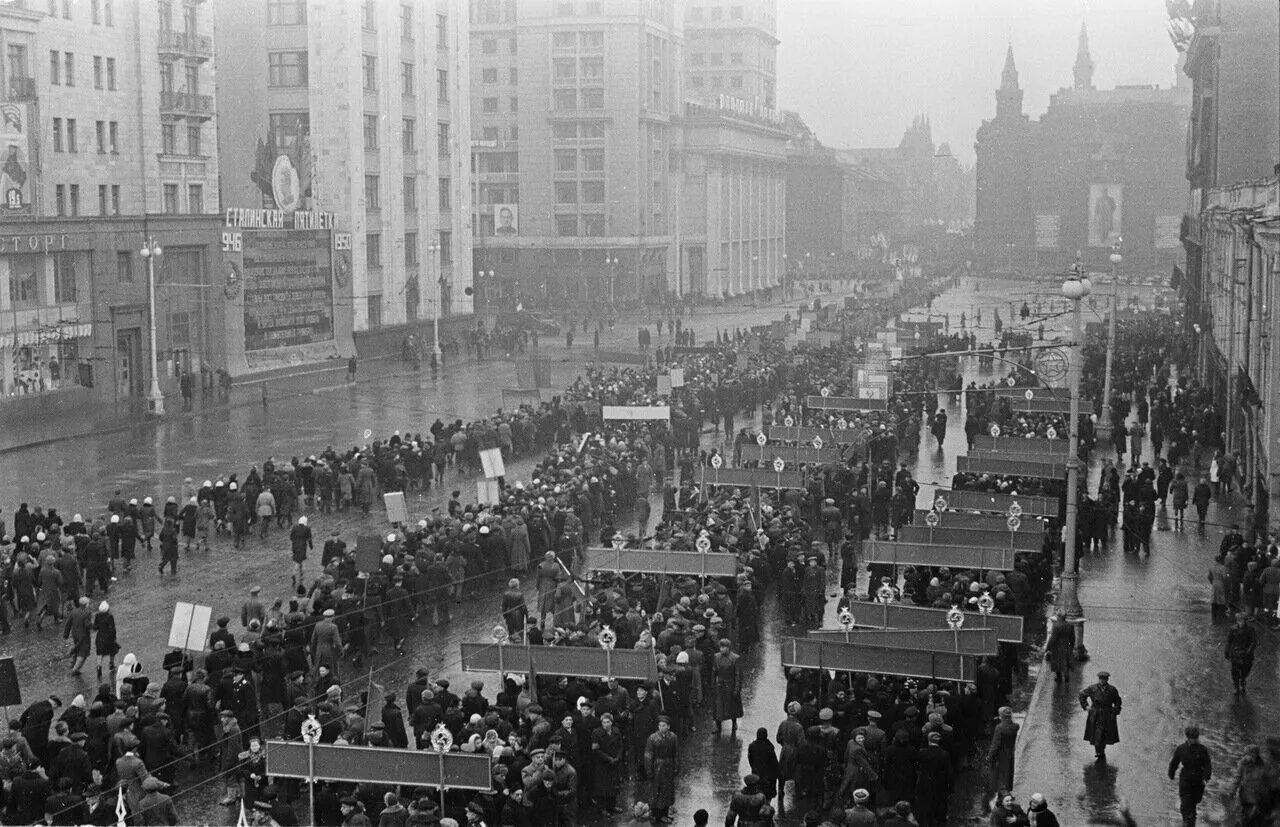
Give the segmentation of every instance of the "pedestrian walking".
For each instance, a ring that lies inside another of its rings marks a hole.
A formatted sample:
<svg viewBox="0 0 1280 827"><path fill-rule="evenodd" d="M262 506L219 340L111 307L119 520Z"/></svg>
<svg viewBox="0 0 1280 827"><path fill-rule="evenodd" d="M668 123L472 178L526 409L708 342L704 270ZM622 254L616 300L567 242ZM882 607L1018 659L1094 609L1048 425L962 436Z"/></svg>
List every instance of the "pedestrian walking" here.
<svg viewBox="0 0 1280 827"><path fill-rule="evenodd" d="M97 666L96 670L98 679L103 677L105 665L110 676L116 672L115 657L121 648L118 643L116 625L109 603L104 601L99 604L97 612L93 617L94 641L94 650L97 657Z"/></svg>
<svg viewBox="0 0 1280 827"><path fill-rule="evenodd" d="M1071 672L1075 646L1075 626L1057 613L1050 617L1051 630L1045 646L1045 655L1054 674L1056 683L1062 683L1069 679ZM1005 786L1012 786L1011 782Z"/></svg>
<svg viewBox="0 0 1280 827"><path fill-rule="evenodd" d="M1252 669L1257 638L1256 633L1249 621L1249 616L1244 612L1236 612L1235 623L1227 633L1225 656L1230 665L1235 695L1247 694L1246 685L1247 679Z"/></svg>
<svg viewBox="0 0 1280 827"><path fill-rule="evenodd" d="M1182 472L1178 472L1170 485L1170 492L1175 516L1174 525L1175 530L1181 532L1185 530L1185 512L1189 499L1188 483L1185 476Z"/></svg>
<svg viewBox="0 0 1280 827"><path fill-rule="evenodd" d="M1207 477L1201 477L1193 492L1192 501L1197 511L1197 529L1200 536L1205 534L1205 524L1208 506L1212 498L1212 491ZM1176 507L1176 496L1175 498L1175 509Z"/></svg>
<svg viewBox="0 0 1280 827"><path fill-rule="evenodd" d="M92 612L89 606L91 600L87 597L80 597L77 606L69 613L64 629L64 639L70 640L71 644L69 654L72 664L71 675L79 675L83 666L90 654L90 650L92 626Z"/></svg>
<svg viewBox="0 0 1280 827"><path fill-rule="evenodd" d="M165 518L160 532L159 541L161 557L158 569L159 574L163 576L166 565L170 566L171 574L176 575L178 562L179 532L175 520L171 518Z"/></svg>
<svg viewBox="0 0 1280 827"><path fill-rule="evenodd" d="M986 756L988 776L988 794L994 789L1009 789L1013 787L1015 754L1017 737L1021 726L1014 721L1011 707L1003 706L998 711L998 722L994 728Z"/></svg>
<svg viewBox="0 0 1280 827"><path fill-rule="evenodd" d="M292 549L292 556L295 567L295 571L292 579L294 587L303 584L303 569L307 554L313 547L312 531L308 524L308 516L301 516L290 530L290 538Z"/></svg>
<svg viewBox="0 0 1280 827"><path fill-rule="evenodd" d="M651 790L649 805L653 824L671 823L668 813L674 803L675 789L675 778L679 771L678 737L671 731L671 717L661 714L658 718L658 729L646 739L644 750L644 763Z"/></svg>
<svg viewBox="0 0 1280 827"><path fill-rule="evenodd" d="M1212 764L1210 753L1199 741L1200 733L1198 727L1192 725L1185 728L1185 741L1175 749L1168 768L1168 776L1171 781L1177 777L1181 812L1183 827L1195 827L1197 820L1197 808L1203 797L1206 785L1211 778Z"/></svg>
<svg viewBox="0 0 1280 827"><path fill-rule="evenodd" d="M1097 761L1105 761L1105 752L1106 748L1119 742L1117 720L1122 708L1122 699L1117 689L1110 684L1110 672L1102 671L1097 674L1097 682L1082 690L1079 694L1080 707L1088 712L1083 740L1093 744Z"/></svg>

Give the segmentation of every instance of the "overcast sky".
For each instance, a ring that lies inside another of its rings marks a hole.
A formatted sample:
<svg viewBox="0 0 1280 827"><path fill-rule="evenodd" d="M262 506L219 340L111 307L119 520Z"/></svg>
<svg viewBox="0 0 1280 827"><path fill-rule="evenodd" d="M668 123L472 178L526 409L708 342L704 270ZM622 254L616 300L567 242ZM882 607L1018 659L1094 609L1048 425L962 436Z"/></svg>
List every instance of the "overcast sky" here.
<svg viewBox="0 0 1280 827"><path fill-rule="evenodd" d="M1104 89L1120 84L1172 85L1177 55L1165 31L1164 0L805 0L779 0L779 108L798 111L824 144L831 146L895 146L916 112L930 115L935 143L947 141L963 163L972 164L974 136L983 119L992 117L1007 44L1012 42L1024 97L1024 110L1034 118L1043 113L1051 93L1071 84L1080 23L1087 21L1095 87Z"/></svg>

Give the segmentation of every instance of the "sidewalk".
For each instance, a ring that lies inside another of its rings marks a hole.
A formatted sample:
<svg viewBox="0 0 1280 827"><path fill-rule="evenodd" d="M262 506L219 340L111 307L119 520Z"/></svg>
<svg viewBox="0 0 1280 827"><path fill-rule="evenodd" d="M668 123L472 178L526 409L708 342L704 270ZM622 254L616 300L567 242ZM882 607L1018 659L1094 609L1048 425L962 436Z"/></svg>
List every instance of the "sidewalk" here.
<svg viewBox="0 0 1280 827"><path fill-rule="evenodd" d="M1222 652L1229 620L1211 618L1207 570L1223 536L1245 511L1242 498L1212 503L1205 537L1198 537L1193 524L1188 532L1154 531L1150 558L1124 553L1117 539L1110 550L1085 556L1080 563L1080 593L1086 619L1084 640L1090 656L1065 684L1057 684L1043 669L1019 737L1014 791L1023 806L1033 792L1043 793L1062 824L1118 823L1120 803L1126 802L1139 825L1179 824L1177 785L1167 779L1167 762L1188 724L1197 724L1214 761L1213 776L1199 810L1202 825L1234 824L1225 796L1243 749L1280 729L1280 708L1271 701L1280 689L1275 632L1258 625L1259 646L1248 697L1234 698ZM1092 746L1084 741L1085 715L1076 696L1105 669L1125 702L1119 720L1120 743L1108 749L1106 763L1095 762Z"/></svg>

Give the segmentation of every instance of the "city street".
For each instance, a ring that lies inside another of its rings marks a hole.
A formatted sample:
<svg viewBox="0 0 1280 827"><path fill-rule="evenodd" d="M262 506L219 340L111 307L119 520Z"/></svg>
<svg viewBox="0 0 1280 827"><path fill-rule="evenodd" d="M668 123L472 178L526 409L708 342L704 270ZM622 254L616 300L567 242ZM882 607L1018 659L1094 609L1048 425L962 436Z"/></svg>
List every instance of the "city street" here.
<svg viewBox="0 0 1280 827"><path fill-rule="evenodd" d="M1119 799L1128 799L1141 823L1165 823L1177 805L1176 789L1164 779L1164 764L1185 723L1198 722L1219 766L1204 809L1207 823L1225 823L1218 793L1225 789L1243 747L1275 728L1279 712L1260 701L1276 691L1276 661L1270 632L1264 635L1251 697L1235 700L1223 690L1222 627L1209 622L1205 570L1223 530L1212 526L1207 539L1160 531L1149 560L1108 552L1083 560L1081 593L1088 617L1087 640L1092 656L1084 674L1107 668L1126 699L1119 746L1107 765L1094 765L1089 747L1080 739L1084 720L1075 699L1080 677L1062 692L1046 681L1035 687L1020 743L1016 790L1023 801L1036 790L1045 794L1066 824L1114 817ZM363 440L364 431L425 430L436 417L471 419L499 407L501 388L515 376L510 361L452 365L439 380L384 365L380 376L254 406L218 409L95 439L77 439L5 455L0 481L28 503L57 507L62 515L100 513L112 491L163 498L188 475L197 482L259 462ZM173 602L192 600L234 617L252 585L262 585L264 598L287 593L288 555L281 532L267 542L255 540L238 553L222 539L211 553L183 554L178 578L153 575L157 553L143 553L134 572L115 586L110 596L125 652L136 652L151 674L162 655ZM696 731L678 782L677 806L685 813L704 803L716 814L747 770L745 747L759 725L773 731L783 715L779 641L787 633L771 596L764 602L761 645L745 658L744 715L736 734ZM497 610L497 595L461 605L448 628L411 637L406 658L389 664L385 655L374 660L374 679L400 690L419 666L461 681L494 677L460 673L457 644L465 640L487 641ZM58 629L40 633L15 630L5 649L17 659L26 704L48 693L92 693L92 680L70 678ZM925 438L912 467L922 485L918 507L931 503L935 484L947 485L964 448L963 410L942 395L951 419L943 452ZM950 314L953 331L963 311L968 325L981 313L980 338L989 335L995 309L1007 323L1014 291L992 281L976 293L969 283L935 300L931 312ZM765 322L786 312L779 306L700 314L693 321L700 341L721 329ZM222 788L216 780L178 791L179 810L188 818L224 817L214 803ZM337 527L350 542L358 532L384 530L384 517L377 511L366 520L352 513L312 519L318 539ZM575 378L589 349L576 346L572 354L546 336L542 352L552 357L557 388ZM444 487L410 499L411 518L442 506L453 487L472 497L474 478L450 474ZM620 323L601 347L633 349L635 323ZM979 374L972 359L965 365L965 381L999 379L1005 371ZM962 780L962 794L974 816L976 773ZM533 461L528 457L508 464L508 479L522 479ZM1051 321L1045 338L1065 333L1065 316ZM1215 508L1211 520L1229 522L1229 509ZM703 446L716 445L724 436L706 431ZM827 626L834 625L834 600L828 604Z"/></svg>

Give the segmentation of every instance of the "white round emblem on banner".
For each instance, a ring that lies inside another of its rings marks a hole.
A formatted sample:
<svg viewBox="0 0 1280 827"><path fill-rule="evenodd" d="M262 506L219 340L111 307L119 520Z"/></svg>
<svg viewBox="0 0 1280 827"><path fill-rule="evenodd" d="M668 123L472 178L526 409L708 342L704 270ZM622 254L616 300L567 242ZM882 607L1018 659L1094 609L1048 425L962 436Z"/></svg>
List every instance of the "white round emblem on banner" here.
<svg viewBox="0 0 1280 827"><path fill-rule="evenodd" d="M787 415L784 420L784 425L789 428L794 426L795 422L793 416Z"/></svg>
<svg viewBox="0 0 1280 827"><path fill-rule="evenodd" d="M717 454L712 456L710 461L713 468L718 470L722 467L723 463L723 459L721 455Z"/></svg>
<svg viewBox="0 0 1280 827"><path fill-rule="evenodd" d="M301 727L301 734L303 742L309 745L318 744L322 733L322 726L314 715L308 715L308 717Z"/></svg>
<svg viewBox="0 0 1280 827"><path fill-rule="evenodd" d="M768 439L764 433L757 434L756 441L759 447L763 447L767 445Z"/></svg>
<svg viewBox="0 0 1280 827"><path fill-rule="evenodd" d="M946 615L946 620L948 625L951 630L956 631L960 629L964 623L964 616L962 611L956 606L952 606L948 611Z"/></svg>
<svg viewBox="0 0 1280 827"><path fill-rule="evenodd" d="M1046 434L1047 438L1052 440L1058 438L1058 433L1055 428L1051 426L1047 429Z"/></svg>
<svg viewBox="0 0 1280 827"><path fill-rule="evenodd" d="M706 536L700 536L695 543L695 546L700 553L707 553L710 551L712 544L710 538Z"/></svg>
<svg viewBox="0 0 1280 827"><path fill-rule="evenodd" d="M839 610L838 621L842 628L847 632L853 628L855 624L855 620L854 616L848 607Z"/></svg>
<svg viewBox="0 0 1280 827"><path fill-rule="evenodd" d="M828 386L823 386L820 391L821 396L824 398L829 398L831 394L831 390Z"/></svg>
<svg viewBox="0 0 1280 827"><path fill-rule="evenodd" d="M1025 399L1028 401L1032 401L1035 396L1034 391L1030 389L1027 389L1024 394Z"/></svg>
<svg viewBox="0 0 1280 827"><path fill-rule="evenodd" d="M1001 430L998 424L992 423L989 429L990 436L994 438L998 438L1001 434Z"/></svg>
<svg viewBox="0 0 1280 827"><path fill-rule="evenodd" d="M1007 386L1011 388L1016 385L1016 381L1014 377L1010 375L1006 381Z"/></svg>
<svg viewBox="0 0 1280 827"><path fill-rule="evenodd" d="M817 450L821 450L823 447L823 441L820 436L815 435L812 441L812 447Z"/></svg>
<svg viewBox="0 0 1280 827"><path fill-rule="evenodd" d="M773 468L776 473L782 473L785 469L785 463L783 459L779 457L774 459L773 464Z"/></svg>
<svg viewBox="0 0 1280 827"><path fill-rule="evenodd" d="M925 521L928 526L932 528L940 524L940 518L938 512L931 509L925 516Z"/></svg>
<svg viewBox="0 0 1280 827"><path fill-rule="evenodd" d="M934 502L934 509L938 511L945 511L948 506L947 500L943 496L938 496Z"/></svg>
<svg viewBox="0 0 1280 827"><path fill-rule="evenodd" d="M1020 517L1015 516L1009 516L1007 519L1007 526L1010 531L1015 532L1019 530L1021 525Z"/></svg>
<svg viewBox="0 0 1280 827"><path fill-rule="evenodd" d="M1015 502L1011 503L1008 509L1008 515L1012 517L1021 517L1023 510L1019 503Z"/></svg>

